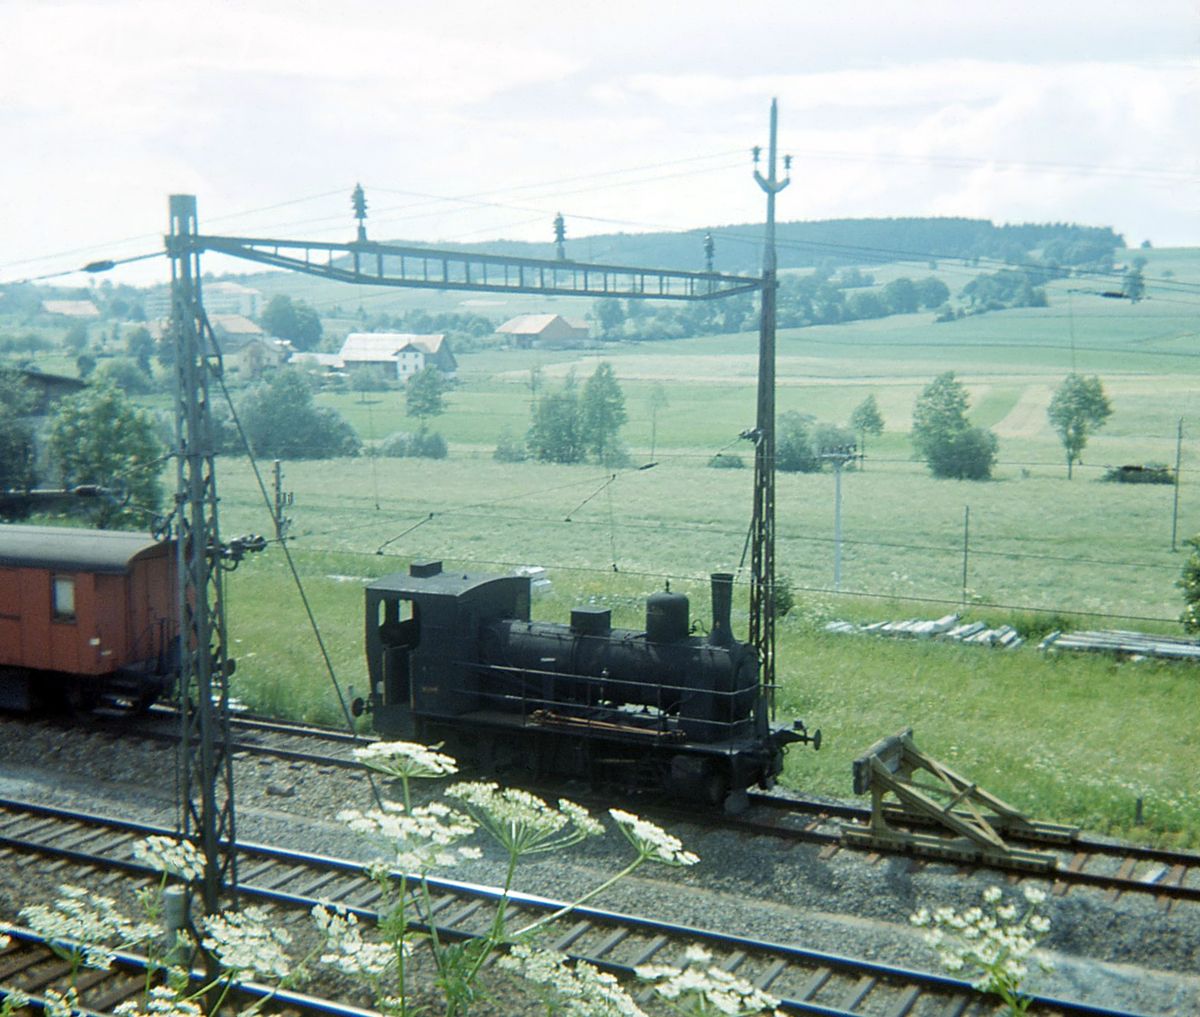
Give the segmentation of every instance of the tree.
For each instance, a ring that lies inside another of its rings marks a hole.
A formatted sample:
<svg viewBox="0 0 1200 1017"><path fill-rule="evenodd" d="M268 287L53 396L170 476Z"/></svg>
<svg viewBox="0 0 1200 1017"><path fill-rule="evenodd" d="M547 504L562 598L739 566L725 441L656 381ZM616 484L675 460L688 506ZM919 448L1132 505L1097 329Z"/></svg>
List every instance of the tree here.
<svg viewBox="0 0 1200 1017"><path fill-rule="evenodd" d="M583 460L587 449L582 434L579 393L573 377L569 375L563 387L557 391L543 394L534 407L531 424L526 441L530 454L538 460L559 463L577 463Z"/></svg>
<svg viewBox="0 0 1200 1017"><path fill-rule="evenodd" d="M271 298L261 316L260 323L271 335L291 341L298 350L305 351L314 349L319 343L323 329L318 313L302 301L293 301L288 295L278 294Z"/></svg>
<svg viewBox="0 0 1200 1017"><path fill-rule="evenodd" d="M849 426L858 436L858 448L860 453L865 455L867 443L866 439L868 435L877 437L883 434L884 428L884 421L874 395L870 394L866 399L855 408L851 415Z"/></svg>
<svg viewBox="0 0 1200 1017"><path fill-rule="evenodd" d="M586 447L600 462L608 464L619 454L618 433L627 418L624 396L611 365L607 362L601 362L584 386L579 409L581 436Z"/></svg>
<svg viewBox="0 0 1200 1017"><path fill-rule="evenodd" d="M0 368L0 492L28 492L36 481L35 470L36 457L33 430L23 417L32 411L35 400L34 394L18 372ZM27 514L23 506L13 513L17 515Z"/></svg>
<svg viewBox="0 0 1200 1017"><path fill-rule="evenodd" d="M893 314L913 313L918 310L921 299L920 292L917 284L907 277L900 277L889 282L883 287L882 298Z"/></svg>
<svg viewBox="0 0 1200 1017"><path fill-rule="evenodd" d="M350 373L350 387L360 393L360 402L366 402L366 393L385 390L387 386L379 372L374 366L367 364L361 364Z"/></svg>
<svg viewBox="0 0 1200 1017"><path fill-rule="evenodd" d="M936 477L960 479L989 479L998 453L998 440L990 431L971 426L965 415L970 401L965 388L951 370L941 375L927 386L918 398L914 409L912 439L915 450L923 457Z"/></svg>
<svg viewBox="0 0 1200 1017"><path fill-rule="evenodd" d="M438 367L428 366L409 377L406 389L406 415L419 418L422 428L426 426L428 418L440 415L445 411L447 386L445 379Z"/></svg>
<svg viewBox="0 0 1200 1017"><path fill-rule="evenodd" d="M1066 453L1068 469L1068 480L1072 478L1073 463L1081 460L1081 455L1092 433L1102 427L1112 412L1112 408L1098 376L1087 378L1074 373L1068 375L1053 396L1047 411L1048 418L1057 432Z"/></svg>
<svg viewBox="0 0 1200 1017"><path fill-rule="evenodd" d="M155 419L145 410L135 408L116 386L104 383L62 400L50 426L48 448L64 487L99 485L109 494L80 503L98 528L125 528L148 529L162 505L163 491L160 479L164 454Z"/></svg>
<svg viewBox="0 0 1200 1017"><path fill-rule="evenodd" d="M240 403L239 413L247 439L255 454L276 458L313 459L358 455L362 444L350 424L334 410L316 406L309 382L296 370L285 369L274 372L269 381L250 390Z"/></svg>
<svg viewBox="0 0 1200 1017"><path fill-rule="evenodd" d="M820 470L822 463L813 450L810 428L812 418L794 411L790 411L779 415L776 440L776 468L781 471L790 472L816 472Z"/></svg>
<svg viewBox="0 0 1200 1017"><path fill-rule="evenodd" d="M594 314L603 336L610 337L620 332L625 322L626 315L620 300L615 298L601 298L594 302Z"/></svg>
<svg viewBox="0 0 1200 1017"><path fill-rule="evenodd" d="M154 380L150 374L143 372L133 360L126 358L112 358L105 362L95 370L96 378L113 384L128 394L133 395L147 394L155 390Z"/></svg>
<svg viewBox="0 0 1200 1017"><path fill-rule="evenodd" d="M130 331L126 339L126 346L129 354L136 362L140 370L148 376L151 372L151 358L155 351L155 342L148 329L143 326L138 326Z"/></svg>
<svg viewBox="0 0 1200 1017"><path fill-rule="evenodd" d="M936 309L948 301L950 297L949 287L940 279L934 276L930 276L916 283L921 306L926 309Z"/></svg>
<svg viewBox="0 0 1200 1017"><path fill-rule="evenodd" d="M87 326L81 322L74 322L68 329L64 336L64 344L69 352L77 354L81 352L89 345L89 335Z"/></svg>
<svg viewBox="0 0 1200 1017"><path fill-rule="evenodd" d="M1124 276L1122 293L1128 299L1135 303L1143 299L1145 292L1145 282L1143 273L1140 267L1133 267Z"/></svg>

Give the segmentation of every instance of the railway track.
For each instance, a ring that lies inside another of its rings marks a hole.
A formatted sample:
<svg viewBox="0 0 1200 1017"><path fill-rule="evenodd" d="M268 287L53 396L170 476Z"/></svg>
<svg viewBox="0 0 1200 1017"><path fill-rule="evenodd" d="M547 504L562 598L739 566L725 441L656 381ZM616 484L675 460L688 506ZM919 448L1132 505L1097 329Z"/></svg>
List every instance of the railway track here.
<svg viewBox="0 0 1200 1017"><path fill-rule="evenodd" d="M9 946L0 952L0 997L12 990L20 990L39 1009L45 1009L47 995L53 992L64 994L70 985L70 964L59 957L40 936L26 929L10 926L5 930L11 941ZM146 959L124 951L114 951L112 964L108 970L88 969L79 974L73 983L79 994L79 1010L84 1013L109 1014L123 1002L139 1001L146 988ZM252 983L243 983L230 1001L244 1008L254 1004L263 1005L263 1012L276 1017L371 1017L371 1011L287 990L275 990ZM197 972L193 980L202 985L202 976Z"/></svg>
<svg viewBox="0 0 1200 1017"><path fill-rule="evenodd" d="M580 908L557 924L545 944L619 975L631 976L638 964L677 962L687 944L703 943L724 967L782 999L784 1011L833 1017L966 1017L991 1013L993 1008L964 981L893 966L589 908ZM132 845L148 834L171 835L162 828L9 800L0 800L0 863L31 855L51 859L64 870L85 869L80 879L116 879L153 880L155 873L132 859ZM253 844L239 844L239 893L243 898L287 909L309 909L316 903L335 904L371 921L382 892L360 863ZM430 882L432 905L420 917L426 925L435 925L442 938L466 939L489 929L500 893L494 888L434 878ZM1129 1017L1129 1012L1037 996L1029 1013L1070 1017ZM514 926L524 925L559 909L562 903L533 895L511 894L507 913ZM362 1012L298 996L295 1006L318 1007L301 1012L338 1014ZM118 990L116 981L111 988L99 987L90 1009L107 1014ZM22 982L3 975L7 953L0 956L0 982L21 988ZM35 973L46 958L23 967L14 954L13 965Z"/></svg>
<svg viewBox="0 0 1200 1017"><path fill-rule="evenodd" d="M1077 886L1093 886L1116 899L1125 894L1156 898L1167 912L1181 904L1200 903L1200 857L1198 853L1107 841L1079 834L1060 844L1010 836L1015 845L1054 855L1059 865L1050 874L1032 874L1019 866L975 865L974 870L988 869L1012 879L1041 879L1052 893L1064 895ZM888 854L845 844L840 838L843 827L866 827L871 811L863 806L775 794L751 793L749 809L741 815L704 814L659 803L645 805L643 811L658 818L690 823L707 822L756 835L765 835L818 846L824 858L842 851L853 851L875 860ZM352 755L353 748L373 740L343 732L252 717L234 717L234 752L345 769L362 768ZM167 742L178 737L177 715L171 710L157 708L137 730L138 736ZM580 799L600 807L611 803L584 795ZM913 856L913 865L937 864L935 860Z"/></svg>
<svg viewBox="0 0 1200 1017"><path fill-rule="evenodd" d="M1167 912L1182 904L1200 903L1200 853L1107 841L1080 834L1058 844L1010 836L1015 845L1054 855L1059 865L1052 873L1033 874L1017 865L975 864L972 871L993 870L1012 880L1040 879L1053 894L1066 895L1073 887L1090 886L1119 899L1123 894L1156 898ZM642 804L647 816L679 822L702 823L814 845L826 859L840 851L853 851L874 861L889 854L842 843L841 834L843 827L866 827L871 814L867 807L780 794L750 793L750 809L739 815L708 814L650 801ZM233 718L233 752L349 770L362 769L351 753L354 747L374 740L334 730L251 717ZM137 725L136 736L168 743L178 737L177 714L171 709L157 708ZM587 795L577 795L583 803L606 807L611 802ZM937 864L937 860L912 856L914 866Z"/></svg>
<svg viewBox="0 0 1200 1017"><path fill-rule="evenodd" d="M1182 902L1200 903L1200 854L1103 840L1078 834L1061 843L1009 835L1013 844L1052 854L1059 860L1058 868L1050 873L1034 875L1018 866L1003 870L1010 876L1041 879L1051 884L1052 892L1065 895L1073 886L1092 886L1108 892L1115 898L1123 894L1152 895L1168 910ZM862 850L841 844L840 831L844 824L866 826L870 818L869 808L837 803L823 803L755 793L751 798L751 808L745 816L729 818L729 822L746 831L775 834L822 845L827 856L839 850ZM925 864L927 860L914 858L916 864Z"/></svg>

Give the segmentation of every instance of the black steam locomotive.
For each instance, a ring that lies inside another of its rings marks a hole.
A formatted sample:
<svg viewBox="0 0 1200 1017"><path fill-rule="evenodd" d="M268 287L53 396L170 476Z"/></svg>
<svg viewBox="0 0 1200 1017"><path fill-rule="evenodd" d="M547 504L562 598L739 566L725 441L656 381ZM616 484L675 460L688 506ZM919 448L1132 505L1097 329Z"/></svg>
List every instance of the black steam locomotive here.
<svg viewBox="0 0 1200 1017"><path fill-rule="evenodd" d="M449 752L493 770L516 765L541 773L664 790L679 796L737 808L750 786L770 787L781 770L786 745L793 742L820 744L820 731L810 735L799 721L792 728L772 725L754 648L731 637L732 575L712 576L713 620L708 636L692 636L688 598L668 591L647 598L645 632L613 629L608 609L573 609L569 625L530 621L530 578L447 573L440 562L413 562L407 574L392 574L366 589L366 648L371 686L369 705L376 729L386 737L445 743Z"/></svg>

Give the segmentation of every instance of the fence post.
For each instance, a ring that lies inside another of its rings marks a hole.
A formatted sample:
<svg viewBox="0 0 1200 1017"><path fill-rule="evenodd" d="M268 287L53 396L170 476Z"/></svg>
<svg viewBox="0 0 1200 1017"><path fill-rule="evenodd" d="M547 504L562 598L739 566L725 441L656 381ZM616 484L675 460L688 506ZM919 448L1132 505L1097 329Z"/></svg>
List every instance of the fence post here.
<svg viewBox="0 0 1200 1017"><path fill-rule="evenodd" d="M1183 417L1178 420L1177 435L1177 441L1175 467L1173 509L1171 547L1172 552L1177 551L1177 532L1180 480L1181 454L1183 431Z"/></svg>
<svg viewBox="0 0 1200 1017"><path fill-rule="evenodd" d="M962 603L965 607L967 602L968 580L969 542L970 505L964 507L963 539L962 552Z"/></svg>

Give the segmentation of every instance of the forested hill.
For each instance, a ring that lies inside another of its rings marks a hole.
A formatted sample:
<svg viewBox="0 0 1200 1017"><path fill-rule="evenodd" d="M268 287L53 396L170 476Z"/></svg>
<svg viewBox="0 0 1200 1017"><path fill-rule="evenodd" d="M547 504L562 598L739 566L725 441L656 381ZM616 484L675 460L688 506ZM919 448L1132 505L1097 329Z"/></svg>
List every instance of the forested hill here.
<svg viewBox="0 0 1200 1017"><path fill-rule="evenodd" d="M998 225L978 218L907 218L822 220L781 223L777 225L778 257L780 268L800 268L821 265L884 263L899 260L933 261L944 258L971 260L985 258L1013 262L1035 261L1066 266L1111 263L1114 249L1125 246L1123 238L1108 227L1091 227L1065 223ZM704 229L678 233L608 234L574 238L567 219L566 257L580 261L641 266L704 269ZM760 264L763 229L761 223L712 227L715 249L714 270L724 272L755 272ZM535 258L554 258L554 244L494 241L476 244L432 245Z"/></svg>

